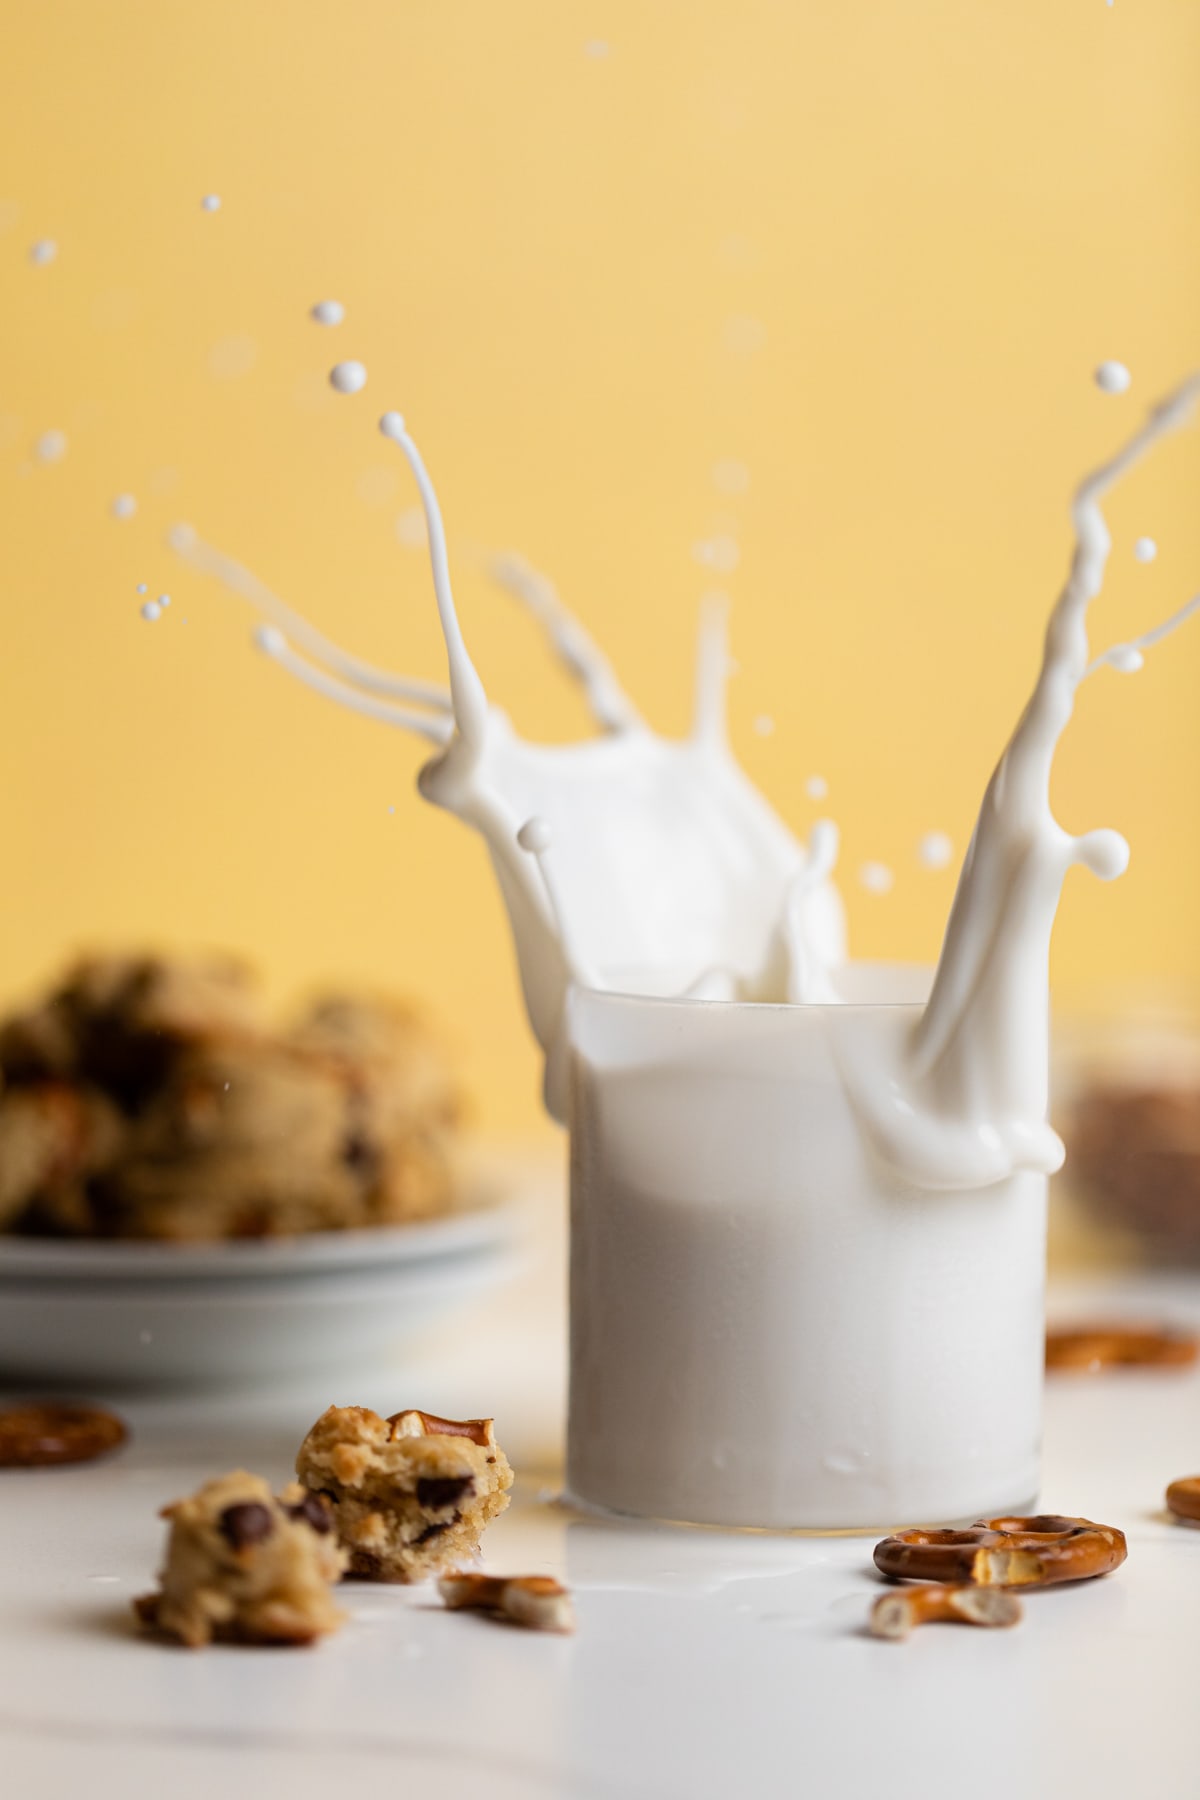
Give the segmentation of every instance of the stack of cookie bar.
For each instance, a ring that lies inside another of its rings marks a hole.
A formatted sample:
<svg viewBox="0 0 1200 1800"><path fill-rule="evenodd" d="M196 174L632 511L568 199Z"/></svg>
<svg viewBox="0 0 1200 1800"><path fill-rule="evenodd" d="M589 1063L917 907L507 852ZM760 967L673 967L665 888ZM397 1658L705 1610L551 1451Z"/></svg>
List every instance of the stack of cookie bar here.
<svg viewBox="0 0 1200 1800"><path fill-rule="evenodd" d="M0 1229L42 1234L188 1240L252 1237L392 1223L436 1215L453 1205L453 1154L460 1104L447 1056L418 1016L393 1002L332 996L318 1002L287 1030L268 1026L246 968L231 959L177 960L132 956L85 959L42 1002L0 1023Z"/></svg>

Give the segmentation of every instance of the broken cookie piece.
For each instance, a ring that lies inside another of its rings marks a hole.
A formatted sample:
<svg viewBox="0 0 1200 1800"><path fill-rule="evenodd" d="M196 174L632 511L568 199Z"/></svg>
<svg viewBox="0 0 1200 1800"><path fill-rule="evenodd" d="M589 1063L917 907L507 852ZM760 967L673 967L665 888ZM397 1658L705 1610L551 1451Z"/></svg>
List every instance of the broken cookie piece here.
<svg viewBox="0 0 1200 1800"><path fill-rule="evenodd" d="M206 1483L194 1495L166 1507L162 1514L171 1524L159 1591L134 1601L136 1615L145 1624L196 1649L216 1639L266 1645L302 1645L337 1629L346 1617L331 1599L330 1586L343 1574L346 1558L338 1543L328 1504L296 1482L275 1497L265 1479L237 1470Z"/></svg>
<svg viewBox="0 0 1200 1800"><path fill-rule="evenodd" d="M349 1555L350 1573L368 1579L409 1584L473 1558L487 1523L506 1507L514 1475L503 1452L496 1443L491 1420L452 1421L412 1409L384 1418L364 1407L330 1407L316 1423L301 1446L295 1469L306 1488L330 1501L340 1542Z"/></svg>

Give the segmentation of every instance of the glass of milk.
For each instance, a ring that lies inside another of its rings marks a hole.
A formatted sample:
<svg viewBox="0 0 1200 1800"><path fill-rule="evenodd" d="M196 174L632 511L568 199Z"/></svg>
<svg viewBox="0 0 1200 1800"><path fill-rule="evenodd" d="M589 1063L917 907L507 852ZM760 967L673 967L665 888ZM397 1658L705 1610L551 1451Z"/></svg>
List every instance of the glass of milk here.
<svg viewBox="0 0 1200 1800"><path fill-rule="evenodd" d="M772 1005L646 998L575 988L570 995L571 1305L567 1491L579 1504L641 1517L727 1527L828 1529L877 1528L1029 1512L1037 1494L1044 1338L1045 1175L1022 1172L984 1188L943 1192L912 1185L877 1161L847 1094L841 1059L866 1031L896 1032L898 1007L916 1024L929 978L919 971L859 965L849 972L867 1005Z"/></svg>

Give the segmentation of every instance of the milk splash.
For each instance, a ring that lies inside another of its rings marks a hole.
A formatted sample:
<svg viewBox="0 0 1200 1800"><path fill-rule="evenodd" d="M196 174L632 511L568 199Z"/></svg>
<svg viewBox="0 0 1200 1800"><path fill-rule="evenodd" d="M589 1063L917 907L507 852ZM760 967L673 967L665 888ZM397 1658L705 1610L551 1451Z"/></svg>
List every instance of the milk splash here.
<svg viewBox="0 0 1200 1800"><path fill-rule="evenodd" d="M1147 422L1112 459L1083 480L1072 505L1076 544L1068 579L1048 623L1041 669L1030 700L989 783L961 873L930 997L914 1033L891 1039L857 1029L852 1012L837 1023L840 1062L848 1089L880 1154L905 1177L932 1188L984 1187L1023 1169L1050 1173L1062 1166L1064 1147L1048 1121L1048 964L1050 937L1063 881L1070 867L1081 864L1106 881L1125 872L1129 846L1117 832L1101 829L1073 837L1058 824L1050 807L1049 784L1056 747L1071 717L1078 686L1106 664L1126 672L1140 667L1143 651L1180 625L1200 604L1199 594L1154 630L1090 659L1086 621L1088 605L1100 592L1112 542L1100 506L1105 494L1161 436L1186 422L1200 396L1200 377L1193 377L1152 411Z"/></svg>
<svg viewBox="0 0 1200 1800"><path fill-rule="evenodd" d="M504 712L490 702L465 645L455 606L441 509L418 450L398 413L387 413L379 428L402 450L416 479L425 516L434 587L449 664L449 688L388 673L340 649L287 607L248 571L179 525L169 540L181 557L249 601L269 622L257 633L260 647L290 673L353 710L423 737L438 751L420 772L420 793L474 828L484 838L510 919L530 1024L546 1057L544 1096L553 1117L566 1119L565 1002L572 983L640 993L726 999L832 999L831 975L846 953L842 908L829 878L836 855L837 830L824 821L803 846L742 773L727 746L724 700L728 661L723 606L706 607L699 632L693 726L686 740L668 741L644 721L607 659L544 578L514 556L495 560L491 574L536 620L561 666L580 687L600 734L580 743L544 746L520 739Z"/></svg>
<svg viewBox="0 0 1200 1800"><path fill-rule="evenodd" d="M1075 862L1108 880L1124 871L1129 849L1114 831L1071 836L1054 820L1049 801L1050 768L1079 684L1102 666L1135 669L1145 650L1200 606L1200 594L1152 632L1089 661L1085 611L1101 587L1110 544L1099 501L1157 437L1183 423L1200 390L1195 378L1160 405L1122 451L1082 483L1072 508L1077 542L1069 578L1051 617L1038 684L988 787L965 861L932 990L915 1031L900 1008L891 1034L866 1019L840 978L846 949L841 904L831 879L838 843L836 827L822 820L803 846L740 771L726 740L724 694L728 665L723 606L706 608L699 636L693 728L684 741L665 740L643 720L608 661L545 579L516 558L497 559L490 572L538 622L559 662L580 686L601 735L578 744L528 744L488 697L464 642L452 593L444 527L432 483L399 414L387 413L379 428L404 452L420 491L449 673L449 688L382 671L329 641L239 565L179 525L171 544L193 567L221 581L264 615L258 645L288 672L351 709L425 738L436 750L419 775L422 795L478 830L486 843L511 923L530 1023L544 1052L546 1106L561 1121L566 1110L566 997L572 985L697 1000L820 1003L850 1099L876 1152L906 1180L930 1188L982 1188L1021 1170L1050 1171L1063 1161L1062 1143L1048 1126L1048 949L1062 882Z"/></svg>

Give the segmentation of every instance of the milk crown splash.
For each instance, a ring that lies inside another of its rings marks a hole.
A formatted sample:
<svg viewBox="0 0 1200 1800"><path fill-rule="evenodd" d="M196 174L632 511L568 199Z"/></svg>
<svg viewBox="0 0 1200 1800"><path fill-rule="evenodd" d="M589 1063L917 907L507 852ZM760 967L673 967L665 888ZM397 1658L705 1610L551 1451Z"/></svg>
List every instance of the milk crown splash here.
<svg viewBox="0 0 1200 1800"><path fill-rule="evenodd" d="M491 573L538 621L559 661L581 688L601 735L580 743L544 747L520 739L505 714L490 702L466 647L454 603L441 509L419 453L399 414L387 413L380 430L403 451L416 480L425 514L433 580L449 667L449 689L387 673L343 651L286 607L249 572L178 525L171 544L189 563L235 590L271 622L257 633L260 647L308 685L358 711L425 737L438 751L419 773L421 794L476 829L484 838L510 919L529 1019L546 1057L545 1093L548 1110L562 1121L566 1110L565 1000L572 982L658 995L686 993L728 999L830 997L830 974L846 951L841 903L829 878L836 852L836 831L826 823L804 847L742 773L727 746L724 700L728 664L723 607L708 606L700 623L693 730L682 742L662 738L643 720L611 666L547 581L515 557L496 559Z"/></svg>
<svg viewBox="0 0 1200 1800"><path fill-rule="evenodd" d="M426 518L433 579L449 667L449 688L388 673L345 652L284 605L249 572L178 526L171 543L193 566L223 581L272 621L257 634L260 646L293 675L354 710L421 735L437 748L419 776L421 793L481 832L512 924L529 1019L546 1058L545 1094L552 1115L565 1115L565 997L572 984L699 999L837 1003L846 943L840 902L830 878L837 851L836 828L822 822L803 847L742 774L728 748L724 725L725 645L723 612L710 608L701 625L693 732L680 743L663 739L643 721L603 655L543 578L515 558L498 559L491 572L538 620L559 660L581 687L602 735L580 744L541 746L523 741L487 695L467 650L454 604L444 529L433 485L399 414L388 413L380 428L405 454L417 482ZM856 1006L830 1004L825 1014L848 1091L875 1151L905 1178L924 1187L973 1188L1000 1181L1019 1169L1050 1171L1062 1163L1062 1145L1047 1123L1049 941L1063 879L1077 861L1109 880L1127 865L1128 847L1114 831L1071 836L1054 819L1048 797L1053 757L1081 682L1105 663L1125 671L1200 604L1200 594L1156 629L1089 662L1085 612L1101 586L1110 544L1099 501L1160 434L1184 422L1200 390L1194 378L1159 406L1129 444L1081 485L1072 509L1077 543L1068 581L1050 619L1035 690L989 784L966 857L931 993L915 1031L899 1008L893 1033L866 1028Z"/></svg>

